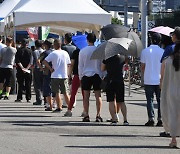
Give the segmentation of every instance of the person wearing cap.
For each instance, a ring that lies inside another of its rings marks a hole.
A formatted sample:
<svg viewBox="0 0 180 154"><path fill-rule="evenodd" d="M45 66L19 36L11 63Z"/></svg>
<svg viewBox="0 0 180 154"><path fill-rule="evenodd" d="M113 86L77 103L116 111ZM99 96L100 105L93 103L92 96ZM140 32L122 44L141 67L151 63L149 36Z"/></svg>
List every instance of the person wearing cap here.
<svg viewBox="0 0 180 154"><path fill-rule="evenodd" d="M46 101L49 105L50 106L46 108L45 111L52 111L52 97L51 97L53 94L51 88L51 73L47 67L43 65L43 62L46 57L51 53L53 52L52 46L53 42L53 40L52 39L48 39L44 41L43 46L45 47L45 51L42 53L40 55L37 62L40 68L43 72L43 89L42 87L43 93L44 98L45 96ZM53 64L49 63L50 66L53 66L51 65ZM53 97L55 97L54 95Z"/></svg>
<svg viewBox="0 0 180 154"><path fill-rule="evenodd" d="M15 57L15 55L17 51L13 46L12 48L13 40L13 39L9 37L7 37L6 42L7 47L2 48L0 54L0 99L4 98L3 97L2 95L3 91L3 87L5 84L6 89L6 94L5 92L4 100L8 100L9 99L9 95L11 88L11 83L13 75L13 69ZM5 83L4 82L5 80Z"/></svg>
<svg viewBox="0 0 180 154"><path fill-rule="evenodd" d="M27 49L28 41L27 39L23 39L21 43L21 46L17 51L15 58L16 67L17 71L16 78L17 76L18 87L17 100L16 98L15 102L21 102L23 98L22 97L24 86L25 83L25 93L27 102L30 102L31 98L31 91L32 75L30 69L33 64L33 59L32 52L28 47Z"/></svg>
<svg viewBox="0 0 180 154"><path fill-rule="evenodd" d="M161 65L160 61L163 54L164 50L158 46L161 40L161 35L157 33L154 33L151 38L152 38L152 44L148 47L143 50L142 49L141 58L141 68L142 72L144 75L144 81L145 93L147 101L147 105L148 121L149 122L145 123L145 126L154 126L155 115L154 111L154 107L153 103L154 93L156 94L156 98L158 107L158 114L157 118L158 122L157 122L156 126L162 126L161 116L160 109L160 86L159 88L160 82L160 73Z"/></svg>

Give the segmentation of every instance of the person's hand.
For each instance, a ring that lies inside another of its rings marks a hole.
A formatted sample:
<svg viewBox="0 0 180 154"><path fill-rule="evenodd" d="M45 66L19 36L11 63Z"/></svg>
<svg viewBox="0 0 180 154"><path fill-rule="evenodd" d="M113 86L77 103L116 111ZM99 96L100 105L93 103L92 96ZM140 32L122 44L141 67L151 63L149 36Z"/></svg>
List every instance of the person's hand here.
<svg viewBox="0 0 180 154"><path fill-rule="evenodd" d="M53 73L54 71L53 67L52 69L51 67L50 72Z"/></svg>

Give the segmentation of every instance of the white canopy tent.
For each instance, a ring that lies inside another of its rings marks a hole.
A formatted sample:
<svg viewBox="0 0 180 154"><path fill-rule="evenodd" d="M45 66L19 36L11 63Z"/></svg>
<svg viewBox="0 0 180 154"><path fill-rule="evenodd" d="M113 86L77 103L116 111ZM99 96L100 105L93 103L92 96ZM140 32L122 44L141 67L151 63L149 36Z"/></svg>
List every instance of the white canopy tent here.
<svg viewBox="0 0 180 154"><path fill-rule="evenodd" d="M19 8L14 11L9 20L13 23L9 24L12 25L16 27L17 28L23 28L41 26L57 27L59 26L77 28L75 29L83 30L87 29L94 30L99 30L101 26L109 24L111 21L111 14L105 11L101 8L92 0L27 0L27 2Z"/></svg>

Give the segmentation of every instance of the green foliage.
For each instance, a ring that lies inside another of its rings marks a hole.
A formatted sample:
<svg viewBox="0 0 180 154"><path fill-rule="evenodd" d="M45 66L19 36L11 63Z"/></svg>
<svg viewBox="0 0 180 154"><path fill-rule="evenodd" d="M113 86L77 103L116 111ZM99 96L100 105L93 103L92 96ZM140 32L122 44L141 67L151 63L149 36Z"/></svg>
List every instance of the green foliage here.
<svg viewBox="0 0 180 154"><path fill-rule="evenodd" d="M177 26L180 26L180 10L179 10L169 13L158 14L154 16L155 20L156 26L162 26L160 25L172 27L173 28Z"/></svg>
<svg viewBox="0 0 180 154"><path fill-rule="evenodd" d="M112 18L111 21L112 24L117 24L122 25L122 21L117 18Z"/></svg>

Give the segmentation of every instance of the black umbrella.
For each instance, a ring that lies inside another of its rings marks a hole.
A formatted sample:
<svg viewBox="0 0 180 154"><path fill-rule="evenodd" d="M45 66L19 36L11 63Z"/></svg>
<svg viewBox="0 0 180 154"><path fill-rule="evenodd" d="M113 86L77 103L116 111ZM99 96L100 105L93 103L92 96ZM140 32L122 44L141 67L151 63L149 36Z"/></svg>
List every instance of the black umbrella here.
<svg viewBox="0 0 180 154"><path fill-rule="evenodd" d="M116 24L110 24L105 26L101 29L102 35L102 37L106 40L108 40L112 38L127 38L127 34L131 29L127 27Z"/></svg>
<svg viewBox="0 0 180 154"><path fill-rule="evenodd" d="M115 24L110 24L106 26L101 29L101 33L103 38L106 40L108 40L112 38L128 38L134 41L135 43L135 45L129 47L129 50L132 50L137 57L139 57L141 52L143 48L142 42L141 41L139 37L135 32L131 31L131 29L127 27Z"/></svg>

